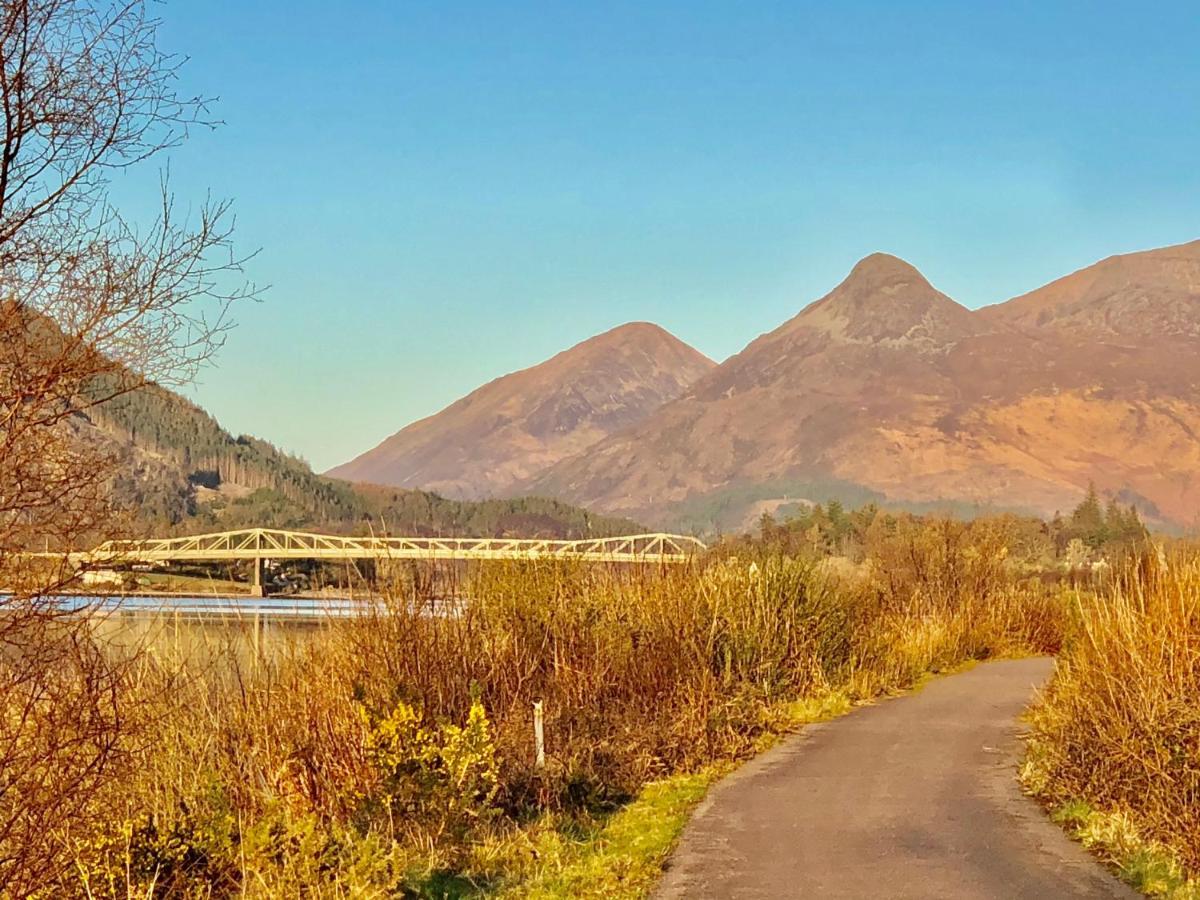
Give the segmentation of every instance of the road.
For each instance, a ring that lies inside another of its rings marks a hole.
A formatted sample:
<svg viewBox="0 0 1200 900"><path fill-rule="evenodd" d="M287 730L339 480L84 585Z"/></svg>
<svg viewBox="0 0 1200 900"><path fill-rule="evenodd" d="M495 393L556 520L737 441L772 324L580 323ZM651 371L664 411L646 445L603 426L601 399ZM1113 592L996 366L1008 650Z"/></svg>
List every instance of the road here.
<svg viewBox="0 0 1200 900"><path fill-rule="evenodd" d="M844 718L805 729L743 767L715 787L687 827L656 895L661 898L954 898L1139 898L1066 837L1018 787L1015 771L1021 751L1017 718L1052 670L1051 659L991 661L960 674L932 681L922 690L855 711Z"/></svg>

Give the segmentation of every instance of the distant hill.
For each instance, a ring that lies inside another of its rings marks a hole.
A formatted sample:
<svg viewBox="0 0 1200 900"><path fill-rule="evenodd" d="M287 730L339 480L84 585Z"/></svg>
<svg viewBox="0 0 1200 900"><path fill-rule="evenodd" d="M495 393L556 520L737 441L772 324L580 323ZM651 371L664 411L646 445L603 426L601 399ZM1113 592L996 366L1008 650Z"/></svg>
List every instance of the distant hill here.
<svg viewBox="0 0 1200 900"><path fill-rule="evenodd" d="M110 401L72 422L81 439L103 441L122 461L114 490L122 505L136 511L138 526L150 532L191 533L258 526L348 532L367 531L420 535L527 536L570 538L630 533L642 530L634 522L597 515L549 498L518 498L475 503L447 499L430 492L352 484L313 473L308 464L253 436L232 436L198 406L163 388L152 386Z"/></svg>
<svg viewBox="0 0 1200 900"><path fill-rule="evenodd" d="M1048 514L1075 506L1090 481L1156 520L1191 525L1200 506L1200 241L1176 247L1111 258L1007 303L972 312L935 289L914 267L894 257L877 253L859 262L841 285L776 330L759 338L649 416L523 483L521 487L658 524L734 528L760 511L825 499L874 500L912 506L1018 509Z"/></svg>
<svg viewBox="0 0 1200 900"><path fill-rule="evenodd" d="M935 288L909 263L884 253L867 256L831 292L718 366L653 324L626 325L584 342L540 365L500 378L334 471L342 477L397 486L363 487L313 473L306 464L255 438L230 436L202 411L167 391L148 390L108 405L79 427L109 436L128 456L122 488L145 516L187 530L250 524L321 525L342 530L384 527L421 533L609 534L636 528L630 520L697 531L742 529L764 512L779 513L828 500L956 511L1009 509L1046 515L1075 507L1091 483L1159 525L1194 526L1200 506L1200 246L1199 242L1112 257L1004 303L971 312ZM466 503L410 489L418 485L458 497L551 496L623 519L602 518L556 501L519 499Z"/></svg>
<svg viewBox="0 0 1200 900"><path fill-rule="evenodd" d="M584 450L610 434L640 422L712 368L714 363L658 326L632 322L585 341L540 364L494 380L436 414L409 425L369 451L327 473L348 480L429 489L455 498L478 498L511 494L516 486L560 460Z"/></svg>

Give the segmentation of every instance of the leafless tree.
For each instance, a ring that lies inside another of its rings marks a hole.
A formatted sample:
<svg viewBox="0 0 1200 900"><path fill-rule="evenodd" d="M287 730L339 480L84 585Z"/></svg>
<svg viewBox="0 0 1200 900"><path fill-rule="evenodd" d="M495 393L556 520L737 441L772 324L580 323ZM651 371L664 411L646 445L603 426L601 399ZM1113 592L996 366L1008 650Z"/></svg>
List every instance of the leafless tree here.
<svg viewBox="0 0 1200 900"><path fill-rule="evenodd" d="M56 877L64 861L57 839L61 826L86 808L99 784L119 761L126 720L118 698L120 674L93 645L81 619L60 616L40 599L73 576L64 558L30 556L29 550L67 551L114 521L107 489L115 461L102 441L89 440L80 423L89 408L153 381L170 384L189 379L222 343L230 304L255 292L240 276L242 261L231 250L232 219L227 203L208 200L190 214L179 212L164 175L157 219L135 224L111 204L108 186L114 173L153 159L186 139L192 128L212 126L207 98L180 94L178 76L182 60L159 49L158 22L144 0L0 0L0 99L4 138L0 155L0 589L12 592L0 609L0 895L21 896Z"/></svg>

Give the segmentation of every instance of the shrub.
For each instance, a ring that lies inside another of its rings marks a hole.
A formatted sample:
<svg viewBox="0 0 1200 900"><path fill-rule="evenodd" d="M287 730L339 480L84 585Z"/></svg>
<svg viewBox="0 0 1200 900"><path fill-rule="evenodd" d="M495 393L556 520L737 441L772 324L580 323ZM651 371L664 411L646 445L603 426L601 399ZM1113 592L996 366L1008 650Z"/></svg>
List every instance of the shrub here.
<svg viewBox="0 0 1200 900"><path fill-rule="evenodd" d="M472 703L465 726L442 723L434 729L424 724L422 714L401 700L385 717L372 716L361 705L358 709L365 725L364 748L379 777L367 802L382 805L390 821L415 821L431 829L434 841L448 834L460 841L475 824L488 818L491 802L497 790L497 769L488 720L480 703Z"/></svg>
<svg viewBox="0 0 1200 900"><path fill-rule="evenodd" d="M1053 681L1031 715L1032 733L1026 779L1032 789L1056 807L1079 799L1109 813L1127 815L1147 837L1169 848L1193 873L1200 872L1200 559L1192 554L1162 561L1152 554L1130 562L1097 592L1073 595L1071 624Z"/></svg>
<svg viewBox="0 0 1200 900"><path fill-rule="evenodd" d="M1036 583L1019 583L1006 554L1002 527L892 519L869 535L869 555L858 564L829 565L752 546L667 569L583 567L542 562L484 566L469 573L459 588L471 601L459 610L433 616L423 589L437 580L408 579L382 612L261 640L249 631L161 629L137 661L121 702L146 711L152 739L129 746L131 779L110 783L90 815L79 820L65 844L74 848L77 876L56 886L57 895L79 894L107 883L115 894L171 896L242 891L266 896L329 892L443 891L459 877L491 882L506 876L502 864L481 862L476 848L521 838L547 816L581 828L632 798L650 781L747 757L795 720L797 707L824 708L910 686L927 671L999 654L1054 649L1061 633L1060 596ZM531 706L540 700L545 710L546 766L536 766Z"/></svg>

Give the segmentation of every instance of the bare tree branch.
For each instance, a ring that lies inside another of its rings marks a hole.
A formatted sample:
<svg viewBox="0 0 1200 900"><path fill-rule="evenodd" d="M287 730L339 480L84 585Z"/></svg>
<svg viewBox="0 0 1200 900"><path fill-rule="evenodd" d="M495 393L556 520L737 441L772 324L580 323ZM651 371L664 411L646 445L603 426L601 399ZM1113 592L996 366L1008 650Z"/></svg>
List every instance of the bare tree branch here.
<svg viewBox="0 0 1200 900"><path fill-rule="evenodd" d="M120 764L132 721L118 701L123 668L96 647L87 618L68 614L43 599L75 577L64 553L120 526L110 490L121 460L111 445L95 439L84 418L92 408L152 382L175 384L188 380L221 347L231 304L256 295L232 246L233 220L228 202L208 199L192 214L180 213L164 173L156 220L136 226L109 202L109 178L180 144L194 127L212 127L208 98L178 93L180 58L158 49L158 23L144 0L0 0L0 112L4 142L0 150L0 895L26 897L52 882L70 862L50 837L88 805L99 786ZM62 554L32 558L31 549Z"/></svg>

